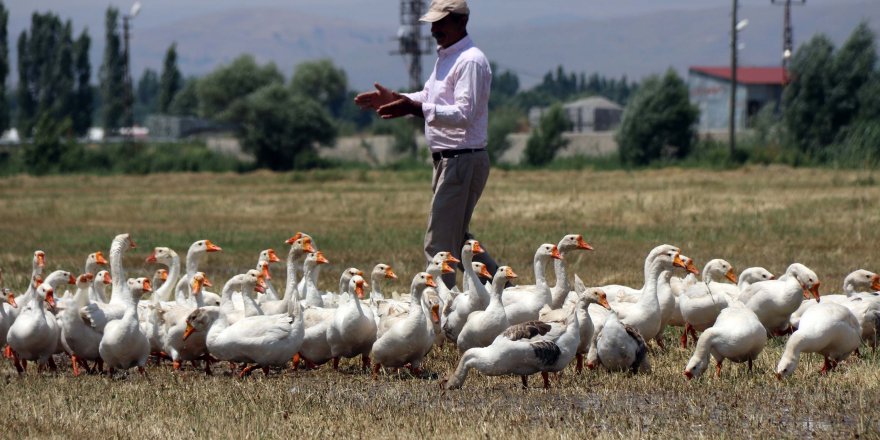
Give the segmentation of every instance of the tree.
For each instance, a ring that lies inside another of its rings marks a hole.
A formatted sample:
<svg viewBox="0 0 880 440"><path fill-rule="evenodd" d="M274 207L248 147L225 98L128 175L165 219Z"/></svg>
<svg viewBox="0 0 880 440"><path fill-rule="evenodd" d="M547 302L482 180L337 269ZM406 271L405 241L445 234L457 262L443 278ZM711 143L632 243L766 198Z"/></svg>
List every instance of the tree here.
<svg viewBox="0 0 880 440"><path fill-rule="evenodd" d="M183 85L183 77L177 66L176 41L168 49L164 59L159 90L158 112L162 113L168 113L174 98Z"/></svg>
<svg viewBox="0 0 880 440"><path fill-rule="evenodd" d="M125 61L118 26L119 14L117 9L113 7L108 7L105 17L105 46L102 63L99 73L99 77L102 100L102 111L103 127L107 130L117 129L123 125L126 109L127 98L126 94Z"/></svg>
<svg viewBox="0 0 880 440"><path fill-rule="evenodd" d="M0 103L0 133L10 126L10 115L9 106L7 102L7 92L6 85L9 72L8 27L8 17L9 13L2 1L0 1L0 99L3 99Z"/></svg>
<svg viewBox="0 0 880 440"><path fill-rule="evenodd" d="M571 123L561 104L555 104L548 109L541 117L538 126L528 139L525 151L525 160L527 164L535 166L541 166L545 165L553 160L557 152L565 147L569 142L562 137L562 133L571 129Z"/></svg>
<svg viewBox="0 0 880 440"><path fill-rule="evenodd" d="M183 116L194 116L198 115L199 104L197 86L198 81L194 76L184 81L182 88L176 93L169 106L168 113L172 115Z"/></svg>
<svg viewBox="0 0 880 440"><path fill-rule="evenodd" d="M33 64L32 60L36 55L29 52L27 31L22 31L18 39L17 44L18 61L17 68L19 76L16 92L16 100L18 109L16 125L22 137L30 136L35 123L36 111L36 100L33 89L35 86L31 81L32 76L31 67Z"/></svg>
<svg viewBox="0 0 880 440"><path fill-rule="evenodd" d="M687 86L674 70L669 69L663 77L653 76L644 81L624 111L622 122L617 135L617 141L622 162L631 165L645 165L659 159L684 157L689 154L696 138L695 126L699 113L698 109L690 103Z"/></svg>
<svg viewBox="0 0 880 440"><path fill-rule="evenodd" d="M792 58L790 66L791 83L784 89L783 100L784 113L783 119L790 141L799 151L815 156L822 154L824 147L832 142L836 134L833 125L833 112L828 106L832 77L829 67L833 65L833 44L825 35L816 35L798 49Z"/></svg>
<svg viewBox="0 0 880 440"><path fill-rule="evenodd" d="M144 70L142 75L138 82L137 86L135 108L135 119L141 123L145 120L146 115L157 112L158 107L158 103L160 84L157 72L149 68Z"/></svg>
<svg viewBox="0 0 880 440"><path fill-rule="evenodd" d="M514 96L518 93L520 85L518 76L514 72L507 70L500 72L496 64L493 61L490 65L493 76L491 85L489 106L490 110L507 105Z"/></svg>
<svg viewBox="0 0 880 440"><path fill-rule="evenodd" d="M317 101L291 93L289 89L278 83L273 83L258 90L246 97L241 106L243 114L241 140L245 149L255 154L257 165L275 170L287 170L297 167L303 167L314 155L314 143L329 144L335 139L336 129L327 111Z"/></svg>
<svg viewBox="0 0 880 440"><path fill-rule="evenodd" d="M204 77L197 82L198 99L200 108L199 112L201 116L229 122L240 122L244 117L242 105L248 95L265 86L272 84L283 84L284 78L273 62L263 66L259 66L251 55L242 55L226 66L220 67Z"/></svg>
<svg viewBox="0 0 880 440"><path fill-rule="evenodd" d="M516 130L522 115L516 109L509 107L496 108L490 115L488 130L487 150L491 162L496 162L511 146L508 136Z"/></svg>
<svg viewBox="0 0 880 440"><path fill-rule="evenodd" d="M89 55L91 41L86 28L74 43L73 47L74 67L74 73L76 84L74 91L74 106L71 118L71 125L73 132L80 136L85 135L91 126L94 107L93 99L94 89L91 84L91 65Z"/></svg>
<svg viewBox="0 0 880 440"><path fill-rule="evenodd" d="M329 110L334 117L340 116L343 105L346 99L347 91L347 76L343 69L335 67L331 60L327 59L301 63L297 66L290 82L291 91L295 94L312 98Z"/></svg>
<svg viewBox="0 0 880 440"><path fill-rule="evenodd" d="M829 91L828 104L832 111L832 130L838 132L852 122L858 114L860 105L859 98L859 92L874 74L878 58L875 42L876 36L864 21L858 25L844 44L834 55L831 70L831 81L832 85Z"/></svg>

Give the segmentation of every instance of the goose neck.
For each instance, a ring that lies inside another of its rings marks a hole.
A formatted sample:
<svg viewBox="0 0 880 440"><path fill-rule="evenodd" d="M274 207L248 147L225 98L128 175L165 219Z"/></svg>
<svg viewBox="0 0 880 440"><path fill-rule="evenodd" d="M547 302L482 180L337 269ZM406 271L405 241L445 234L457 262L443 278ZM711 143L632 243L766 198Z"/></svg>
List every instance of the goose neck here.
<svg viewBox="0 0 880 440"><path fill-rule="evenodd" d="M160 301L170 301L172 296L173 290L176 287L177 281L180 275L180 261L179 257L176 253L172 253L170 261L167 262L168 272L168 276L165 282L154 292L153 297L158 299Z"/></svg>
<svg viewBox="0 0 880 440"><path fill-rule="evenodd" d="M298 282L296 269L298 256L295 248L291 247L286 260L286 268L287 280L285 288L284 297L285 298L293 295Z"/></svg>
<svg viewBox="0 0 880 440"><path fill-rule="evenodd" d="M557 289L567 293L572 290L570 283L567 276L567 263L566 254L564 251L560 251L563 259L553 261L556 279L556 283Z"/></svg>
<svg viewBox="0 0 880 440"><path fill-rule="evenodd" d="M186 262L186 269L188 278L192 278L198 270L199 268L201 258L204 252L200 251L190 248L187 253Z"/></svg>
<svg viewBox="0 0 880 440"><path fill-rule="evenodd" d="M547 286L545 275L546 262L546 258L540 255L536 255L533 262L536 284L540 286Z"/></svg>

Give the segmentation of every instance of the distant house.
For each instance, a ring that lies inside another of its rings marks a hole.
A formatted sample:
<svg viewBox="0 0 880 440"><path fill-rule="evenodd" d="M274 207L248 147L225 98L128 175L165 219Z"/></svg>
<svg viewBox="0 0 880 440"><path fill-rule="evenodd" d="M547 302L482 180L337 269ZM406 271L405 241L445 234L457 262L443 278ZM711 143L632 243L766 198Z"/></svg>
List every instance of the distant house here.
<svg viewBox="0 0 880 440"><path fill-rule="evenodd" d="M572 124L572 132L598 132L614 130L620 124L623 108L619 105L601 96L594 96L564 104L563 108ZM529 122L532 127L536 127L546 108L532 108L529 112Z"/></svg>
<svg viewBox="0 0 880 440"><path fill-rule="evenodd" d="M695 66L689 68L688 82L690 101L700 109L699 130L703 132L728 129L731 79L731 67ZM737 129L751 127L754 116L766 105L772 105L775 111L778 111L785 79L785 75L782 67L737 67L737 85L735 115L735 125Z"/></svg>
<svg viewBox="0 0 880 440"><path fill-rule="evenodd" d="M233 131L235 127L210 120L195 117L154 114L147 116L145 123L151 139L163 141L176 141L193 136L202 136L220 133L227 133Z"/></svg>

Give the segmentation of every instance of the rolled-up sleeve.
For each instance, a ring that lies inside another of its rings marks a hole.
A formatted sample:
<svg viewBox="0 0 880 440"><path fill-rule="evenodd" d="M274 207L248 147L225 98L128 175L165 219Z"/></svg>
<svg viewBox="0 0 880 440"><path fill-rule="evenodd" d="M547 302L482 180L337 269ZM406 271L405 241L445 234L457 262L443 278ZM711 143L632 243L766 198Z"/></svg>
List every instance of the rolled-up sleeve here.
<svg viewBox="0 0 880 440"><path fill-rule="evenodd" d="M423 102L427 101L428 97L428 91L427 86L422 90L417 92L409 93L402 93L402 95L414 101Z"/></svg>
<svg viewBox="0 0 880 440"><path fill-rule="evenodd" d="M476 62L468 62L461 65L457 73L454 90L454 102L449 104L429 103L423 102L422 108L427 126L464 128L471 124L476 110L477 104L483 97L488 95L491 84L491 73L488 69Z"/></svg>

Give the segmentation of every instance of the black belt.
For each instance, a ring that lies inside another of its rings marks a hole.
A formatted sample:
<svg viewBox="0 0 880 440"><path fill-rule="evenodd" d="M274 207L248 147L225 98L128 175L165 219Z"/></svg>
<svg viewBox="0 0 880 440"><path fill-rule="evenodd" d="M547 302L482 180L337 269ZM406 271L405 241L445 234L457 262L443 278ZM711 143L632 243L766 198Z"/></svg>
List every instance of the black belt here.
<svg viewBox="0 0 880 440"><path fill-rule="evenodd" d="M432 157L434 161L438 161L444 158L453 158L458 156L473 153L486 151L484 148L468 148L466 149L461 149L441 150L440 152L436 152L432 153Z"/></svg>

